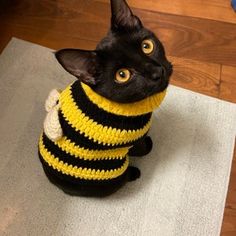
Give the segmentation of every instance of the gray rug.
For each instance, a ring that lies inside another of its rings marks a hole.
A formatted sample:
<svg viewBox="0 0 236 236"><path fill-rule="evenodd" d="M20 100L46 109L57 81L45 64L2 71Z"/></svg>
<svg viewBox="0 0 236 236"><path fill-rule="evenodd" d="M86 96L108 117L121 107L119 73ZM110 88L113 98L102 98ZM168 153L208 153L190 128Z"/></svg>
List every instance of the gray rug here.
<svg viewBox="0 0 236 236"><path fill-rule="evenodd" d="M57 63L50 49L19 40L14 38L0 56L0 131L1 135L0 148L0 235L64 235L98 236L117 235L130 236L134 235L167 236L214 236L219 235L222 219L230 172L236 129L236 105L205 96L172 86L169 89L168 95L160 110L156 112L151 133L155 145L152 153L144 158L132 160L142 171L142 178L136 182L128 184L116 194L103 200L73 197L69 197L48 182L44 174L37 156L37 144L45 115L44 108L44 102L51 88L63 88L73 80Z"/></svg>

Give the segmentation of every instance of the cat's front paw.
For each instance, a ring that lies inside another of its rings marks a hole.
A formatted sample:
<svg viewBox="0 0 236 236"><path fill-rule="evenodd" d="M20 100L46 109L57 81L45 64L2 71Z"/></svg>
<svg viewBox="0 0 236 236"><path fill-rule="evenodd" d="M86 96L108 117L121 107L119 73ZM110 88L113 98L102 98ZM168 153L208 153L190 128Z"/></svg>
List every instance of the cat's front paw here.
<svg viewBox="0 0 236 236"><path fill-rule="evenodd" d="M128 155L131 156L137 156L139 157L144 156L150 153L152 149L153 145L152 139L148 136L147 136L138 143L133 146L129 151Z"/></svg>
<svg viewBox="0 0 236 236"><path fill-rule="evenodd" d="M128 169L128 181L134 181L139 178L140 178L141 174L141 172L137 167L129 166Z"/></svg>

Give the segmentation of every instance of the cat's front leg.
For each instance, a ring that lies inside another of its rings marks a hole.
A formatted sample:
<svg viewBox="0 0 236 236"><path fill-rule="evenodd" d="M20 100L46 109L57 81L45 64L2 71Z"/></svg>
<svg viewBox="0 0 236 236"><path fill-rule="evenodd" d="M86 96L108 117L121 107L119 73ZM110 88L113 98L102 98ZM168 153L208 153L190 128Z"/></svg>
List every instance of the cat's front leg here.
<svg viewBox="0 0 236 236"><path fill-rule="evenodd" d="M128 155L131 156L144 156L150 153L152 149L153 145L151 138L148 136L146 136L133 146L129 151Z"/></svg>

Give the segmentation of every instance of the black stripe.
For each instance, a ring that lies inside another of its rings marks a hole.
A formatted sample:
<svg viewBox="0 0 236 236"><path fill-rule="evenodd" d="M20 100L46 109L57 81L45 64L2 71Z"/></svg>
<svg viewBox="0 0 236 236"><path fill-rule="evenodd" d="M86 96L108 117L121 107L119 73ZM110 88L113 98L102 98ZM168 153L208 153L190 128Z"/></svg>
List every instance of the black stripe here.
<svg viewBox="0 0 236 236"><path fill-rule="evenodd" d="M105 170L113 170L122 167L125 162L126 158L121 159L107 160L93 160L93 161L76 158L68 153L67 153L62 150L49 139L47 137L44 133L43 135L43 145L44 143L46 149L56 157L58 157L60 161L63 161L64 163L68 163L68 165L71 165L83 168L87 168Z"/></svg>
<svg viewBox="0 0 236 236"><path fill-rule="evenodd" d="M124 144L117 145L113 146L103 145L105 144L100 144L91 140L78 132L75 131L65 119L61 111L59 111L59 118L63 133L69 139L77 145L78 145L87 149L94 150L103 150L112 149L120 147L128 147L133 145L137 142L141 140L146 134L137 140L135 141Z"/></svg>
<svg viewBox="0 0 236 236"><path fill-rule="evenodd" d="M100 108L89 99L85 93L79 81L77 81L72 85L71 92L72 90L72 95L75 102L79 108L87 116L95 121L99 124L101 124L104 126L113 127L113 128L129 130L136 130L141 129L150 121L152 113L148 113L143 115L135 116L129 116L131 117L126 116L116 115L108 112Z"/></svg>
<svg viewBox="0 0 236 236"><path fill-rule="evenodd" d="M87 180L79 178L76 178L72 176L68 175L62 173L57 170L55 170L50 166L48 164L43 158L39 151L38 150L38 154L41 162L43 166L49 173L58 177L63 180L64 179L72 183L74 183L84 185L91 184L96 185L105 184L116 183L116 181L123 179L127 171L126 171L120 176L116 178L107 180Z"/></svg>

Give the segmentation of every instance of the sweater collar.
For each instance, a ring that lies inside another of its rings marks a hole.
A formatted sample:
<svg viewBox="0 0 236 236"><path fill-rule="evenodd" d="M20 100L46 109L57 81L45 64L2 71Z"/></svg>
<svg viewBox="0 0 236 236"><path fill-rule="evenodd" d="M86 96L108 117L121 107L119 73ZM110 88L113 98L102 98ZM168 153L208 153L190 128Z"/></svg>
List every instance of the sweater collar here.
<svg viewBox="0 0 236 236"><path fill-rule="evenodd" d="M106 111L117 115L128 116L136 116L146 114L152 112L157 108L158 108L164 99L166 95L166 90L162 92L148 97L140 101L132 103L120 103L112 101L98 94L94 91L87 85L81 82L81 85L85 93L91 101L97 105L100 108Z"/></svg>

